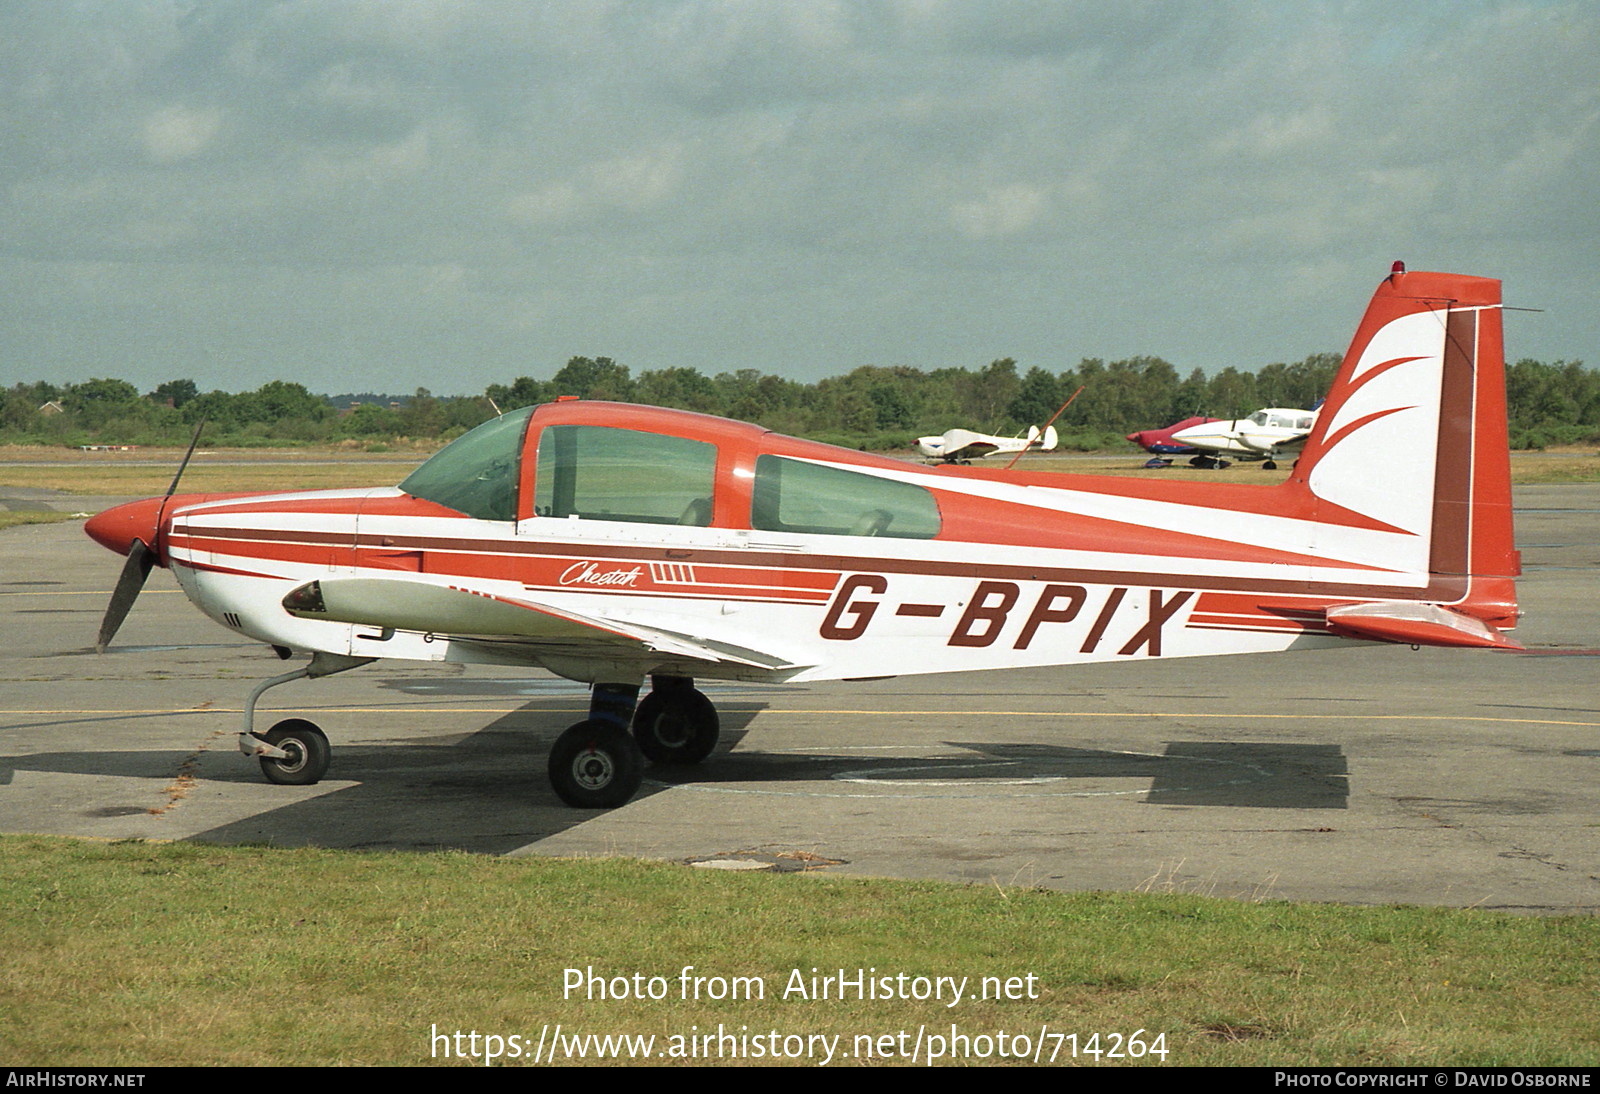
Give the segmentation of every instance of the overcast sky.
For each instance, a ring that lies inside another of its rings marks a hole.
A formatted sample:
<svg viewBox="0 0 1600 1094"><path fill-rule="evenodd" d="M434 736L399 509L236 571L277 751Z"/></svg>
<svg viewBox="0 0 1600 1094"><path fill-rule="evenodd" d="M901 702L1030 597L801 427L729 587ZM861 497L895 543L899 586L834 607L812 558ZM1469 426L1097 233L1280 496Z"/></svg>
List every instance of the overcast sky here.
<svg viewBox="0 0 1600 1094"><path fill-rule="evenodd" d="M1546 310L1508 315L1508 356L1600 362L1600 3L1573 1L1140 2L516 0L0 0L0 382L125 377L145 390L174 377L235 391L286 378L320 391L474 393L524 374L547 379L572 355L612 356L635 371L690 365L707 374L747 367L808 381L868 364L976 368L999 356L1058 372L1085 357L1163 356L1182 369L1252 368L1345 347L1366 298L1392 262L1503 278L1507 304Z"/></svg>

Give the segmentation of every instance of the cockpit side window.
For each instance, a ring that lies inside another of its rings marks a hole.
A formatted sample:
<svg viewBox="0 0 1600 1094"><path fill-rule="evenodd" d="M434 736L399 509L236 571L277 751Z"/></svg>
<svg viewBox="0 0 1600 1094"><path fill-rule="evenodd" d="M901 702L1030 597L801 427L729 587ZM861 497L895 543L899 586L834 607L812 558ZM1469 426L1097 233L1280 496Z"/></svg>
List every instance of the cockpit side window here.
<svg viewBox="0 0 1600 1094"><path fill-rule="evenodd" d="M418 468L400 484L400 489L411 495L432 501L478 519L511 521L516 519L518 470L525 430L534 408L527 407L485 422L446 446Z"/></svg>
<svg viewBox="0 0 1600 1094"><path fill-rule="evenodd" d="M717 448L713 444L675 436L608 427L577 425L547 426L540 435L535 476L535 512L538 516L701 526L711 525Z"/></svg>
<svg viewBox="0 0 1600 1094"><path fill-rule="evenodd" d="M939 533L942 521L933 493L917 485L835 467L772 455L762 455L757 458L752 508L752 527L759 530L805 533L931 539Z"/></svg>

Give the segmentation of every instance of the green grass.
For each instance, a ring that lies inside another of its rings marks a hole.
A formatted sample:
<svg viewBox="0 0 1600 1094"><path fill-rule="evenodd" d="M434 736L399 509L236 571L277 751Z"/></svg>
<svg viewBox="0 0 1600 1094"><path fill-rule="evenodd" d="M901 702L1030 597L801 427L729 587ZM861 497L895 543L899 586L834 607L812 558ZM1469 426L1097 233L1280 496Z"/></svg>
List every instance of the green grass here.
<svg viewBox="0 0 1600 1094"><path fill-rule="evenodd" d="M0 510L0 529L25 525L58 523L76 519L73 514L69 513L41 510Z"/></svg>
<svg viewBox="0 0 1600 1094"><path fill-rule="evenodd" d="M1527 454L1525 458L1512 460L1512 482L1518 485L1551 484L1571 484L1600 482L1600 455L1563 453Z"/></svg>
<svg viewBox="0 0 1600 1094"><path fill-rule="evenodd" d="M191 463L180 486L184 492L258 492L393 486L432 453L426 449L407 454L407 459L379 459L349 449L303 448L265 454L259 451L215 450ZM0 486L49 489L78 494L148 496L164 493L182 456L181 450L145 450L136 455L141 464L131 464L126 456L34 447L0 450ZM1264 471L1257 463L1237 463L1221 471L1201 471L1179 463L1167 469L1144 469L1145 454L1129 452L1081 458L1054 454L1034 454L1019 462L1018 469L1085 474L1152 477L1162 480L1267 484L1281 482L1290 471L1288 462L1275 472ZM1514 484L1600 482L1600 456L1587 450L1521 454L1511 462ZM979 466L1003 467L1006 461L996 460ZM231 460L262 461L236 465ZM894 454L912 460L910 452Z"/></svg>
<svg viewBox="0 0 1600 1094"><path fill-rule="evenodd" d="M842 1036L846 1053L857 1035L958 1029L962 1034L1077 1033L1081 1048L1091 1033L1164 1035L1168 1064L1592 1065L1600 1048L1594 1016L1600 919L1536 918L1457 910L1230 902L1197 896L1084 893L786 874L741 875L620 859L552 860L4 837L0 842L0 1050L12 1065L407 1064L429 1062L431 1029L536 1037L547 1023L571 1033L678 1035L717 1029ZM1036 977L1037 997L944 1004L886 999L811 1001L780 997L795 969L808 978L812 969L958 977ZM670 989L666 1001L563 998L564 970L592 968L604 976L661 976ZM679 1000L683 965L705 976L760 978L765 1000Z"/></svg>
<svg viewBox="0 0 1600 1094"><path fill-rule="evenodd" d="M353 461L346 463L313 464L269 463L242 466L194 464L185 472L179 489L185 493L269 492L322 489L345 489L396 485L412 468L401 464L372 464ZM66 467L34 466L23 464L0 466L0 486L40 488L73 494L151 496L166 493L177 465L176 459L169 467L123 466L97 464Z"/></svg>

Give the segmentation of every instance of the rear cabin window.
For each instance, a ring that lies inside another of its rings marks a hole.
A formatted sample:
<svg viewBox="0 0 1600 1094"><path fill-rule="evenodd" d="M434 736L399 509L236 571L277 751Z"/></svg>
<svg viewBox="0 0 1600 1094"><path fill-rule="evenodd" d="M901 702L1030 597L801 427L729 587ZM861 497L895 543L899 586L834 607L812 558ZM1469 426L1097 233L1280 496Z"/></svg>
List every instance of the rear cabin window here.
<svg viewBox="0 0 1600 1094"><path fill-rule="evenodd" d="M710 526L717 448L712 444L673 436L609 427L571 425L546 427L540 435L536 465L535 510L538 516L698 526Z"/></svg>
<svg viewBox="0 0 1600 1094"><path fill-rule="evenodd" d="M805 533L928 539L937 535L941 527L938 506L931 492L920 486L810 462L764 454L757 459L751 526L760 530Z"/></svg>
<svg viewBox="0 0 1600 1094"><path fill-rule="evenodd" d="M426 499L473 517L490 520L515 520L517 511L517 482L523 436L534 408L529 406L483 423L440 450L400 484L400 489L413 496Z"/></svg>

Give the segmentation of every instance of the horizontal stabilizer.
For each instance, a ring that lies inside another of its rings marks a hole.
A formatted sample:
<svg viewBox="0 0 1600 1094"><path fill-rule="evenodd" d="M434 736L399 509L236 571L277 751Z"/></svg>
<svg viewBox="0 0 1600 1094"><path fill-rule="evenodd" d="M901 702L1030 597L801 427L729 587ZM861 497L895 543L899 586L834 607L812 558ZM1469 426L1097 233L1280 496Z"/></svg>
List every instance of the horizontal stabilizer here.
<svg viewBox="0 0 1600 1094"><path fill-rule="evenodd" d="M284 610L297 617L411 631L457 638L520 641L534 647L569 648L574 644L607 647L613 652L654 653L715 664L733 664L768 671L795 667L784 659L758 651L628 622L621 622L527 601L459 587L385 578L331 577L299 587L284 598Z"/></svg>
<svg viewBox="0 0 1600 1094"><path fill-rule="evenodd" d="M1341 636L1416 645L1521 650L1522 646L1479 619L1440 605L1422 602L1401 601L1372 603L1330 608L1325 612L1329 631Z"/></svg>

